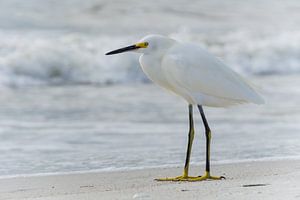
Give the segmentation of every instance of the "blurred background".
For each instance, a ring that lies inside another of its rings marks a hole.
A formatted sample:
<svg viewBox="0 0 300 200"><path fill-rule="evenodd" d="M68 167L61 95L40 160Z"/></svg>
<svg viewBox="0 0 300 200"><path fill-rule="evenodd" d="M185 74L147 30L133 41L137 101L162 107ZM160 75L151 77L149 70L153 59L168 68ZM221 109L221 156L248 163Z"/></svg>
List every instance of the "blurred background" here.
<svg viewBox="0 0 300 200"><path fill-rule="evenodd" d="M28 174L96 170L105 171L164 166L183 166L187 141L188 119L187 104L177 96L171 95L149 82L138 65L138 55L131 53L114 56L104 56L105 52L134 43L145 35L153 33L166 35L181 41L197 42L212 52L232 68L248 79L257 86L265 98L266 104L261 106L247 105L226 109L205 108L213 132L212 163L237 162L270 159L300 159L300 107L300 2L296 0L249 0L245 1L233 0L174 1L106 0L0 0L0 176ZM192 162L201 165L204 161L204 132L198 113L194 112L197 121L196 134Z"/></svg>

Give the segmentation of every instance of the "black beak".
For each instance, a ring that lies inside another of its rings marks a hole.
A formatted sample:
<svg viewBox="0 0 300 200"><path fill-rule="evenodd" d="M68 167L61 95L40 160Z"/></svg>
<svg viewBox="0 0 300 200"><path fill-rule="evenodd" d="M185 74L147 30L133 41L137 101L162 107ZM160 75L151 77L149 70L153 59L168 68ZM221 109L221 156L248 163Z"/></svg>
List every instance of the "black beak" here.
<svg viewBox="0 0 300 200"><path fill-rule="evenodd" d="M136 45L133 45L129 46L122 48L112 51L109 52L104 55L111 55L121 53L128 51L133 50L140 48L140 47Z"/></svg>

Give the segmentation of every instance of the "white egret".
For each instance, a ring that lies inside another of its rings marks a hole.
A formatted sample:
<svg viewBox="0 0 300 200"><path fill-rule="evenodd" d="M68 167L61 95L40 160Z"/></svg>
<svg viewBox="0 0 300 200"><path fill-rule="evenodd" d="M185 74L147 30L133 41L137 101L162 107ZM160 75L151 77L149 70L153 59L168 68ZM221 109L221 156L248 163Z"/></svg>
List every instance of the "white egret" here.
<svg viewBox="0 0 300 200"><path fill-rule="evenodd" d="M181 43L171 38L159 35L148 35L135 44L127 47L122 48L106 53L106 55L116 54L128 51L133 51L142 54L139 59L140 64L145 74L154 82L165 89L169 90L182 97L188 102L189 114L189 125L188 144L184 169L182 175L174 178L167 178L155 179L161 181L198 181L210 179L218 180L225 177L219 176L212 176L210 173L210 152L211 132L203 110L202 106L219 107L224 107L237 104L248 103L262 104L264 102L261 96L240 76L224 64L214 56L198 45L191 43ZM206 144L206 168L203 176L193 177L189 176L189 165L192 146L194 135L193 106L197 106L199 110L205 128Z"/></svg>

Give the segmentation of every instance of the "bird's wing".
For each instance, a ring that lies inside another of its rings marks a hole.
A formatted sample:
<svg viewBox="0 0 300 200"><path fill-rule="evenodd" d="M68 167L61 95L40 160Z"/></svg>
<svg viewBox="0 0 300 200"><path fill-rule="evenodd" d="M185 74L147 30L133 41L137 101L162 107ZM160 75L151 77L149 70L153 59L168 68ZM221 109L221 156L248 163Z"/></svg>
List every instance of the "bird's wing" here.
<svg viewBox="0 0 300 200"><path fill-rule="evenodd" d="M176 84L194 94L199 93L225 99L249 102L258 103L258 104L263 103L263 100L257 92L240 76L224 64L217 58L199 46L191 44L178 44L171 48L165 55L162 60L162 68L166 76L169 78L170 82Z"/></svg>

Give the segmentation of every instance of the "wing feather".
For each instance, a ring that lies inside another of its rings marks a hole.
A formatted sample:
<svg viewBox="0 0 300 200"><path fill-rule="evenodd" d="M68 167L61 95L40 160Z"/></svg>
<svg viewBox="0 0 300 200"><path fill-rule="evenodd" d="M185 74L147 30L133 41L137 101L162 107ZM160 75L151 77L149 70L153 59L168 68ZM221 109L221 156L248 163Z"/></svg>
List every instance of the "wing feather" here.
<svg viewBox="0 0 300 200"><path fill-rule="evenodd" d="M203 94L219 98L241 102L251 102L259 104L264 102L259 94L239 75L224 64L217 58L199 46L191 44L178 44L171 48L162 59L162 67L166 75L172 82L177 84L189 91L192 94L202 93Z"/></svg>

